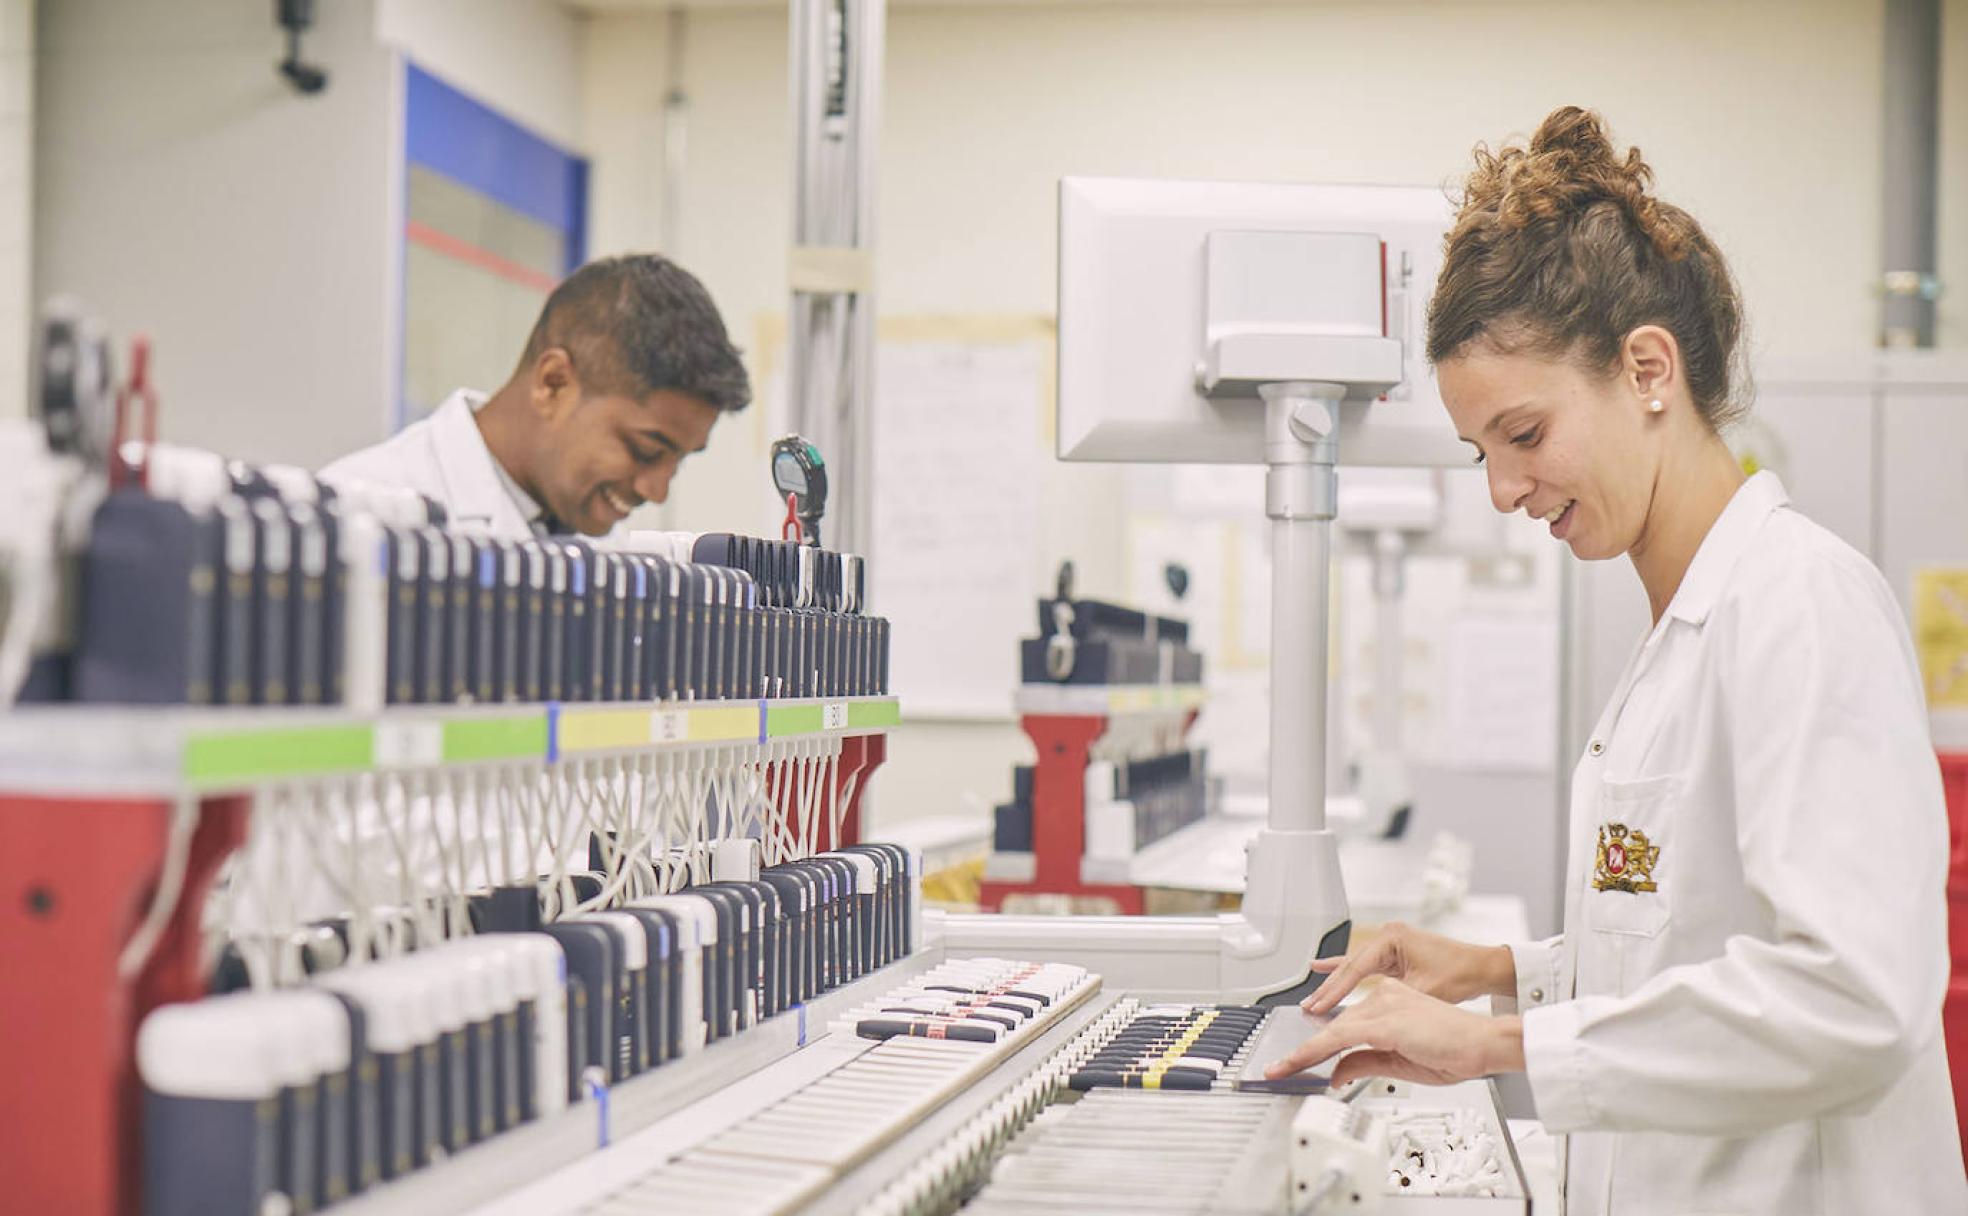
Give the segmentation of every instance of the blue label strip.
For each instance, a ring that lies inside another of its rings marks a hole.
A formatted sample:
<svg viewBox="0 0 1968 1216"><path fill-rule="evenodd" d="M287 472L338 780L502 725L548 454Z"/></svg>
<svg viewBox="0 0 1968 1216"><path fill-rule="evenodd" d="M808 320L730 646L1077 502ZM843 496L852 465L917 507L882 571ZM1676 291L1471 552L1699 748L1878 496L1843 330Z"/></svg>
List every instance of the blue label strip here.
<svg viewBox="0 0 1968 1216"><path fill-rule="evenodd" d="M596 1105L597 1119L598 1148L605 1148L609 1146L611 1137L610 1100L610 1086L589 1076L588 1081L589 1092ZM595 1073L600 1070L590 1068L589 1073Z"/></svg>

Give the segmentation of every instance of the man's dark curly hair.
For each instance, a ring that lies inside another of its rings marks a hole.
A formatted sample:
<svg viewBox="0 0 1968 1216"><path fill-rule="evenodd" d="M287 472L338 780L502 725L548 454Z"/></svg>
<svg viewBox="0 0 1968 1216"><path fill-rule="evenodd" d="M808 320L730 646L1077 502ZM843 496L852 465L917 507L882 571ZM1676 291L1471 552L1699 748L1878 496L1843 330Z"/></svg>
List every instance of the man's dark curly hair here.
<svg viewBox="0 0 1968 1216"><path fill-rule="evenodd" d="M707 291L695 277L661 255L640 254L598 259L577 269L552 291L530 336L520 366L524 371L547 349L558 346L567 351L584 386L592 392L622 393L640 398L663 389L687 394L724 411L742 410L753 396L745 368Z"/></svg>

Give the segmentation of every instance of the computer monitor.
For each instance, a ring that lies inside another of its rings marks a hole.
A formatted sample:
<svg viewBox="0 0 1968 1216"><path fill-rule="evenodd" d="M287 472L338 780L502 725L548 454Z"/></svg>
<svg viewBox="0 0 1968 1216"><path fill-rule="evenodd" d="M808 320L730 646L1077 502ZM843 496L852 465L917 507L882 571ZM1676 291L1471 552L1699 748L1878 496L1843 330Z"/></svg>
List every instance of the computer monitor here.
<svg viewBox="0 0 1968 1216"><path fill-rule="evenodd" d="M1068 177L1060 185L1058 455L1062 460L1264 464L1263 411L1254 380L1349 380L1356 386L1342 405L1337 450L1342 465L1439 466L1468 463L1471 451L1455 437L1424 355L1424 309L1440 266L1442 239L1453 215L1446 193L1436 187L1258 184Z"/></svg>

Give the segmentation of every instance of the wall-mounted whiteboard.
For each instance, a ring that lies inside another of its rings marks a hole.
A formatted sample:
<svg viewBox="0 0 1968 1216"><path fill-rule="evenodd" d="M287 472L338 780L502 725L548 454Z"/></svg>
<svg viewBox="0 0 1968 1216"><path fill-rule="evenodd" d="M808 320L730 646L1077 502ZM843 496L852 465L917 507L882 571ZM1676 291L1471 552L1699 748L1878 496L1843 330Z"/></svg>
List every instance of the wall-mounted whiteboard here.
<svg viewBox="0 0 1968 1216"><path fill-rule="evenodd" d="M1040 535L1044 464L1049 460L1054 347L1051 323L1043 318L956 318L886 319L879 328L873 410L873 524L870 546L870 607L898 623L891 642L892 684L911 718L1007 718L1018 679L1018 639L1036 631L1034 555L1047 549Z"/></svg>

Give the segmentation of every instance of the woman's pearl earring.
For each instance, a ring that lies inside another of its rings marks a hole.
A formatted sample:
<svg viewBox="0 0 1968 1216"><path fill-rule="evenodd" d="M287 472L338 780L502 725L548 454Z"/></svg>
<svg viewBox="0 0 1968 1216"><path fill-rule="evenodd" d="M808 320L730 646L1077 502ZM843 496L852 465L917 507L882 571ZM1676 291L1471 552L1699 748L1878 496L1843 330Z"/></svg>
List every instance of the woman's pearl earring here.
<svg viewBox="0 0 1968 1216"><path fill-rule="evenodd" d="M1650 413L1658 414L1664 412L1664 405L1661 399L1655 398L1649 402L1648 409Z"/></svg>

